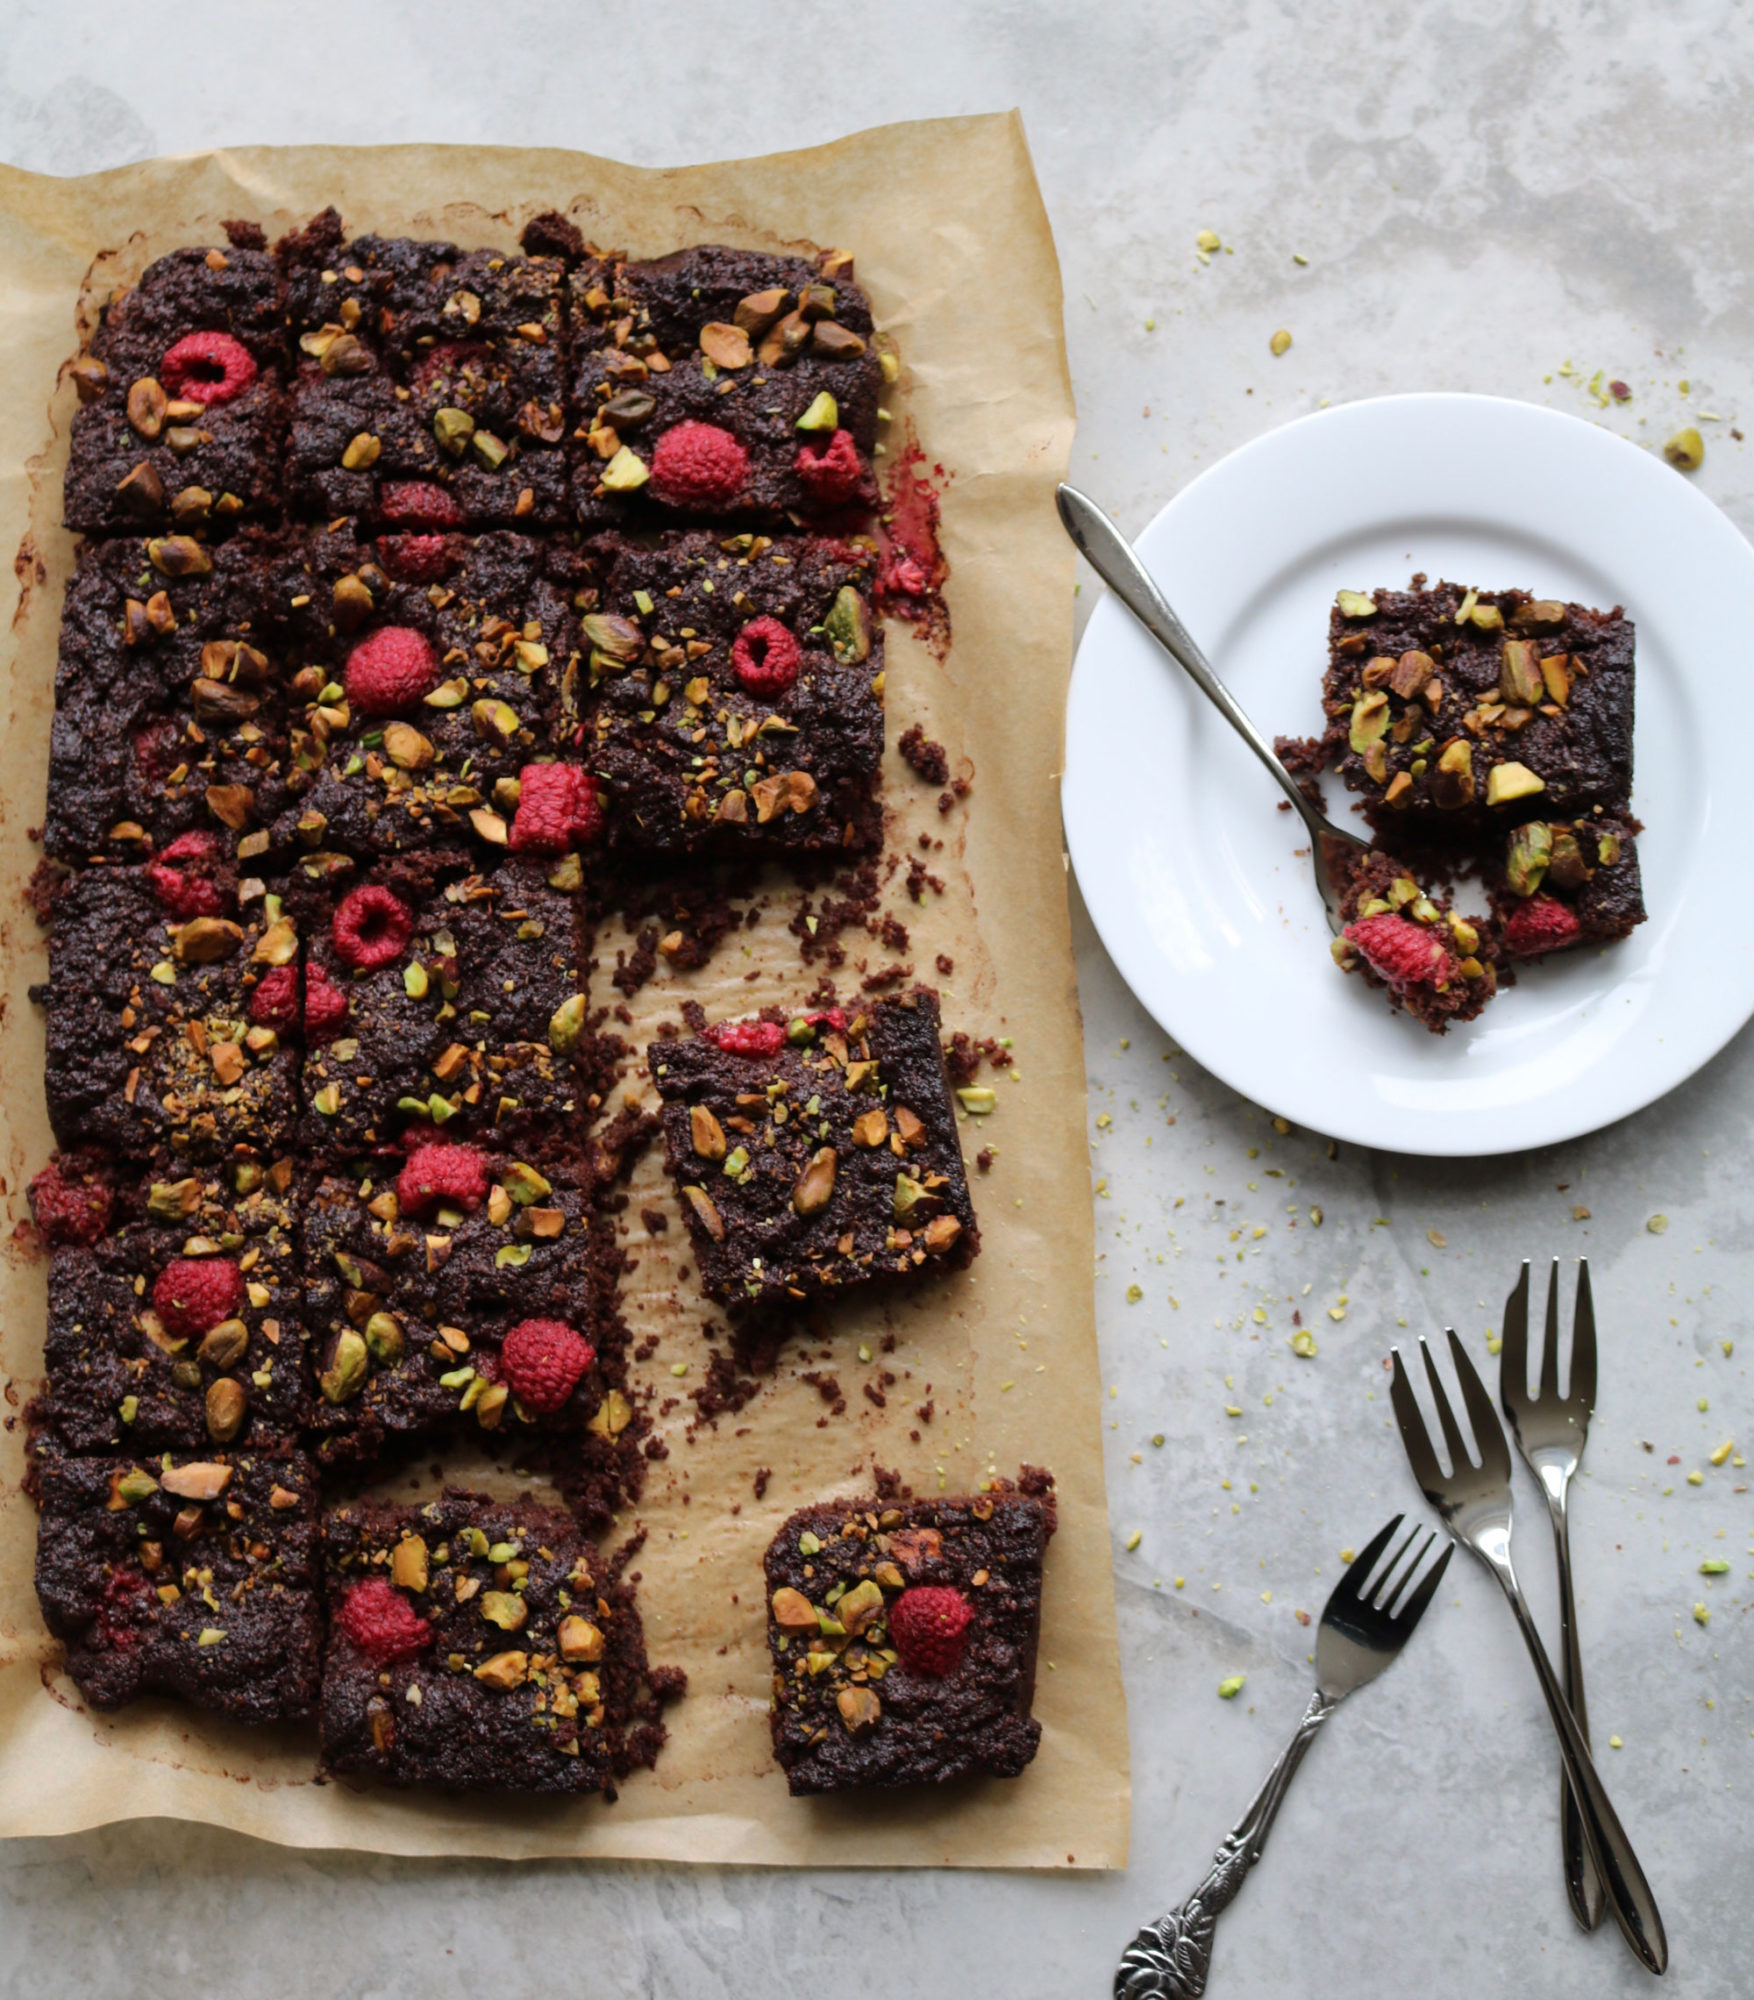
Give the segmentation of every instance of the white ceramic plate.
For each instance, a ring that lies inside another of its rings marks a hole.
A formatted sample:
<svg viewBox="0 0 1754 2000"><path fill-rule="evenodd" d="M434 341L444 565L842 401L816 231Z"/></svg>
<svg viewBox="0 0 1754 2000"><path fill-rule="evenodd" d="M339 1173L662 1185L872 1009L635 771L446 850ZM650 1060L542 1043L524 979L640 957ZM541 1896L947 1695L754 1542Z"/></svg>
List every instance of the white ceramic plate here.
<svg viewBox="0 0 1754 2000"><path fill-rule="evenodd" d="M1746 853L1731 831L1735 805L1753 794L1754 550L1724 516L1661 460L1586 422L1516 402L1457 394L1364 401L1301 419L1248 445L1195 479L1143 532L1137 550L1219 672L1266 734L1319 735L1328 610L1337 588L1405 587L1411 573L1605 606L1621 603L1637 624L1636 812L1648 827L1638 846L1649 920L1622 944L1525 968L1476 1022L1435 1037L1333 964L1299 825L1243 744L1112 597L1097 605L1080 647L1070 688L1063 812L1070 854L1097 931L1129 985L1168 1033L1230 1086L1293 1123L1373 1147L1444 1157L1499 1153L1569 1139L1643 1108L1699 1069L1754 1015L1754 933L1740 919L1748 900ZM1329 808L1349 824L1350 796L1329 776Z"/></svg>

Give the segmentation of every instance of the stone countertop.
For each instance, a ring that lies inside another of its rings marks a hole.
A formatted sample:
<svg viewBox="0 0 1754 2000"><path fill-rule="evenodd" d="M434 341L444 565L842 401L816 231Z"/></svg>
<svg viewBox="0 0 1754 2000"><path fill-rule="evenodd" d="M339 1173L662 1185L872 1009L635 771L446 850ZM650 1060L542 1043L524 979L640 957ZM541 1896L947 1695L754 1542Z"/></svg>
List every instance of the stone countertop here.
<svg viewBox="0 0 1754 2000"><path fill-rule="evenodd" d="M576 1966L596 1996L741 1996L802 1980L927 1993L946 1972L1019 2000L1103 1993L1131 1929L1192 1889L1303 1708L1310 1632L1345 1546L1416 1500L1390 1424L1382 1357L1397 1335L1454 1322L1479 1352L1520 1256L1591 1256L1604 1381L1574 1519L1592 1718L1607 1777L1662 1903L1673 1951L1666 1991L1706 2000L1750 1990L1753 1709L1746 1476L1712 1449L1754 1431L1738 1286L1754 1263L1747 1212L1754 1045L1747 1034L1669 1100L1590 1140L1499 1160L1441 1164L1345 1149L1274 1123L1175 1052L1126 991L1079 913L1116 1575L1132 1732L1136 1819L1131 1871L1104 1878L427 1864L289 1852L158 1821L0 1849L0 1994L478 1993ZM1731 431L1754 417L1754 17L1728 0L1663 14L1627 0L1373 8L1357 0L896 5L831 24L680 0L655 24L545 0L502 0L489 16L446 0L356 0L341 17L186 0L173 12L15 0L0 48L0 158L65 174L216 144L432 140L569 145L652 165L805 146L869 123L1021 105L1059 244L1080 425L1073 470L1131 532L1216 456L1324 401L1439 387L1515 396L1595 418L1653 448L1686 421L1708 439L1700 486L1754 529L1754 459ZM1219 1941L1217 1996L1622 1995L1649 1990L1611 1929L1582 1940L1562 1897L1550 1731L1510 1620L1488 1578L1461 1557L1408 1658L1329 1725ZM1518 1471L1526 1578L1552 1633L1552 1582L1532 1484ZM1598 367L1634 394L1604 409L1587 388ZM1314 1360L1286 1345L1294 1308L1317 1330Z"/></svg>

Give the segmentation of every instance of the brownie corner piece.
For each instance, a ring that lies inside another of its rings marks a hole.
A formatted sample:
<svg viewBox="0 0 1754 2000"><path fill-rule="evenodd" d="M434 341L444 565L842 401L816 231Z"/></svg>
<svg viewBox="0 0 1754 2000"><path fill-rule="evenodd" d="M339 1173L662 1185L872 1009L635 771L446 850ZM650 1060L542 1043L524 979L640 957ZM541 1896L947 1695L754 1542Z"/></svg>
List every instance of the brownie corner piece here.
<svg viewBox="0 0 1754 2000"><path fill-rule="evenodd" d="M1347 877L1341 903L1342 930L1332 944L1333 958L1343 972L1358 972L1367 984L1386 992L1391 1008L1407 1013L1435 1034L1476 1018L1498 991L1499 926L1483 918L1476 924L1455 911L1445 891L1422 887L1413 865L1385 851L1374 848L1356 859Z"/></svg>
<svg viewBox="0 0 1754 2000"><path fill-rule="evenodd" d="M1530 820L1506 833L1485 874L1505 959L1528 960L1573 948L1618 942L1645 920L1636 820L1598 813L1576 821Z"/></svg>
<svg viewBox="0 0 1754 2000"><path fill-rule="evenodd" d="M793 1796L947 1782L973 1776L1017 1777L1035 1756L1041 1727L1032 1717L1045 1551L1055 1525L1051 1478L1031 1468L1019 1482L970 1496L894 1503L883 1498L807 1506L785 1521L765 1554L773 1751Z"/></svg>
<svg viewBox="0 0 1754 2000"><path fill-rule="evenodd" d="M646 1051L652 1078L662 1100L666 1155L708 1294L734 1307L778 1306L965 1266L979 1250L979 1239L942 1052L937 995L920 989L868 1004L851 1017L837 1008L785 1022L764 1019L718 1024L693 1038L655 1043Z"/></svg>

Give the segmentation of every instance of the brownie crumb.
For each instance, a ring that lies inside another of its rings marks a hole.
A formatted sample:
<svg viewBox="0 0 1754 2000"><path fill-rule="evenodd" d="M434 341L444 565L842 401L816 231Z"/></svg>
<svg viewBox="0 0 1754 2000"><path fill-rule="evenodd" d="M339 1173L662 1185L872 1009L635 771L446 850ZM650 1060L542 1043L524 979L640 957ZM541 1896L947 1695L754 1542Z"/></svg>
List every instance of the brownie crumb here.
<svg viewBox="0 0 1754 2000"><path fill-rule="evenodd" d="M758 1502L764 1498L772 1475L771 1468L764 1466L756 1469L752 1482L754 1497Z"/></svg>
<svg viewBox="0 0 1754 2000"><path fill-rule="evenodd" d="M926 737L923 727L916 723L900 736L897 747L903 758L927 784L939 786L947 785L950 775L948 757L943 745Z"/></svg>
<svg viewBox="0 0 1754 2000"><path fill-rule="evenodd" d="M645 1208L640 1211L641 1221L649 1234L657 1235L664 1233L668 1227L668 1217L663 1211L653 1208Z"/></svg>
<svg viewBox="0 0 1754 2000"><path fill-rule="evenodd" d="M537 215L525 224L519 239L520 245L527 255L559 257L570 262L582 259L587 253L587 244L581 232L560 211L550 210Z"/></svg>
<svg viewBox="0 0 1754 2000"><path fill-rule="evenodd" d="M259 223L243 219L231 219L223 222L221 226L228 240L234 248L245 250L266 251L267 243L265 232Z"/></svg>
<svg viewBox="0 0 1754 2000"><path fill-rule="evenodd" d="M940 976L948 977L954 973L954 962L949 955L941 953L936 956L935 963L936 969Z"/></svg>

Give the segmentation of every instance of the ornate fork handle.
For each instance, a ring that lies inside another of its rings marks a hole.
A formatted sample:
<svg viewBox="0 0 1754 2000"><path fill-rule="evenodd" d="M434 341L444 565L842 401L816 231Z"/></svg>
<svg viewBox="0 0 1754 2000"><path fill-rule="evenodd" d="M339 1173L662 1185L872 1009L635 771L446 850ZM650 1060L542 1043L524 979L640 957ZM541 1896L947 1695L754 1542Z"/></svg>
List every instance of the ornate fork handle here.
<svg viewBox="0 0 1754 2000"><path fill-rule="evenodd" d="M1206 1989L1217 1918L1239 1892L1248 1873L1258 1859L1289 1784L1320 1727L1339 1703L1318 1690L1312 1697L1295 1734L1240 1821L1216 1851L1213 1867L1200 1887L1184 1903L1156 1923L1140 1929L1121 1959L1113 1988L1115 2000L1196 2000Z"/></svg>

